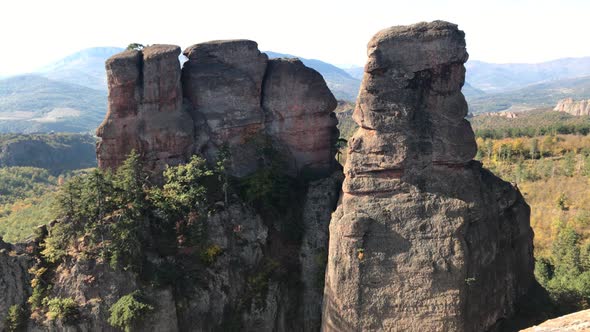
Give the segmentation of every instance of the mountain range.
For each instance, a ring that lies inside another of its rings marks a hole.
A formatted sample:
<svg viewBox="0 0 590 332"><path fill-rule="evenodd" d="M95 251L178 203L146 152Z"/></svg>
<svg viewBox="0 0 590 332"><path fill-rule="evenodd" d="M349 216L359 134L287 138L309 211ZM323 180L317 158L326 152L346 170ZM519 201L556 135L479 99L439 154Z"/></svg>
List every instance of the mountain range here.
<svg viewBox="0 0 590 332"><path fill-rule="evenodd" d="M35 73L39 75L55 81L58 81L81 85L89 88L107 91L106 75L104 67L105 60L112 56L124 50L123 48L113 47L96 47L94 48L85 49L39 69Z"/></svg>
<svg viewBox="0 0 590 332"><path fill-rule="evenodd" d="M96 47L83 50L41 68L30 74L0 78L0 132L43 132L56 131L79 132L93 132L102 120L106 111L106 75L103 62L108 58L124 49L116 47ZM568 58L537 64L496 64L470 60L466 65L466 82L462 90L469 104L469 111L473 114L506 110L516 111L556 105L559 99L568 97L577 98L590 98L590 57L583 58ZM363 74L363 67L340 68L324 61L299 57L304 64L316 70L323 75L330 89L339 100L355 101ZM295 55L266 51L269 58L296 57Z"/></svg>

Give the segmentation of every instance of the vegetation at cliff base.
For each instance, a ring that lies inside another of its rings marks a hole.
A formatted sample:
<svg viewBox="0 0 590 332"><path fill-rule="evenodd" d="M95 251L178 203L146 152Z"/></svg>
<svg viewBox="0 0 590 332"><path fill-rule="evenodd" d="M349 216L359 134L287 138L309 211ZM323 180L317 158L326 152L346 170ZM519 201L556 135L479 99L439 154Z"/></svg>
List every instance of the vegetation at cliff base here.
<svg viewBox="0 0 590 332"><path fill-rule="evenodd" d="M4 322L4 330L7 332L17 332L25 330L26 324L27 319L26 312L20 305L13 305L9 307L7 315Z"/></svg>
<svg viewBox="0 0 590 332"><path fill-rule="evenodd" d="M78 319L79 309L79 305L74 299L70 298L53 298L49 299L46 299L44 305L48 306L48 311L46 315L49 320L53 320L58 319L67 324L73 323Z"/></svg>
<svg viewBox="0 0 590 332"><path fill-rule="evenodd" d="M477 137L478 151L477 158L481 160L485 166L502 178L516 184L531 207L531 225L535 233L534 244L536 263L535 274L539 282L549 293L561 314L590 307L590 136L550 134L542 136L505 138L497 139Z"/></svg>
<svg viewBox="0 0 590 332"><path fill-rule="evenodd" d="M154 309L152 305L146 304L140 291L135 291L122 297L109 308L110 316L108 319L108 323L115 327L119 328L127 332L131 332L133 326L142 320L148 313Z"/></svg>

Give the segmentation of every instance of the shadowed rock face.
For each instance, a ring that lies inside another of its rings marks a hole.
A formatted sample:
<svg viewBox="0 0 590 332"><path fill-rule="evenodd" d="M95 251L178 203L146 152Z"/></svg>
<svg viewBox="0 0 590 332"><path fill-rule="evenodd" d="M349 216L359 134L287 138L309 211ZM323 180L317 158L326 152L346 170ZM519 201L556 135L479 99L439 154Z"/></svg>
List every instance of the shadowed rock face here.
<svg viewBox="0 0 590 332"><path fill-rule="evenodd" d="M195 153L201 154L213 161L222 146L227 146L231 154L231 173L240 177L256 171L264 161L261 155L261 137L270 138L274 149L281 153L289 166L289 173L295 175L304 170L309 170L327 175L334 169L335 142L338 136L333 112L337 102L320 74L294 59L278 59L269 61L267 55L259 51L255 42L247 40L226 40L197 44L185 49L184 54L188 59L181 71L178 59L180 50L177 46L157 45L138 51L127 51L114 56L106 63L109 89L109 112L96 134L102 139L97 148L100 168L117 168L133 148L144 156L150 170L159 172L168 164L179 164Z"/></svg>
<svg viewBox="0 0 590 332"><path fill-rule="evenodd" d="M13 246L4 242L0 236L0 330L4 331L6 320L10 306L16 305L23 308L31 294L30 277L28 270L33 264L33 260L25 254L15 251L18 249Z"/></svg>
<svg viewBox="0 0 590 332"><path fill-rule="evenodd" d="M471 126L464 118L467 113L467 105L461 92L465 71L463 64L468 59L463 33L453 24L437 21L387 29L376 34L368 45L368 60L354 116L360 128L350 140L342 198L330 224L329 260L326 272L322 327L323 331L486 331L503 318L510 316L519 297L524 294L533 280L532 231L529 224L529 208L517 189L482 168L480 163L472 160L477 150Z"/></svg>
<svg viewBox="0 0 590 332"><path fill-rule="evenodd" d="M313 69L307 67L297 59L274 59L269 61L263 89L263 107L266 113L266 120L267 130L271 136L275 137L289 147L293 163L292 168L298 171L303 170L324 172L333 168L335 150L335 144L338 137L337 121L333 112L337 105L336 100L331 93L321 75ZM308 129L313 128L313 133Z"/></svg>

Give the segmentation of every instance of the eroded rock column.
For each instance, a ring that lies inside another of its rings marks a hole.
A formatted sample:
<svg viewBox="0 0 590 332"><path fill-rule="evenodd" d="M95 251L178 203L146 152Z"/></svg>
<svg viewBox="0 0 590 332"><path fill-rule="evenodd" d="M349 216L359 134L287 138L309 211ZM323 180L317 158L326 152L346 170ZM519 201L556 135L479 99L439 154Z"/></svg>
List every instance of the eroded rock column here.
<svg viewBox="0 0 590 332"><path fill-rule="evenodd" d="M464 64L468 57L465 47L464 33L453 24L437 21L385 29L376 34L368 45L368 59L359 97L353 117L360 127L349 143L349 157L345 166L345 180L340 204L332 218L324 300L322 330L327 331L485 331L513 313L517 299L525 293L533 279L532 232L529 223L529 207L515 188L482 168L480 163L472 160L476 152L474 135L466 119L467 105L461 91L465 73Z"/></svg>
<svg viewBox="0 0 590 332"><path fill-rule="evenodd" d="M106 63L109 93L108 98L108 112L102 124L97 130L97 134L101 139L97 146L98 163L100 168L115 168L122 164L132 150L140 154L149 169L159 173L168 165L175 165L185 161L192 151L193 137L193 123L189 113L184 110L182 90L180 83L181 70L179 61L180 47L171 45L154 45L139 51L131 50L120 53L110 58Z"/></svg>
<svg viewBox="0 0 590 332"><path fill-rule="evenodd" d="M334 168L335 160L335 143L338 138L337 121L333 112L337 105L336 100L326 84L322 76L316 71L307 67L298 59L274 59L269 61L264 83L262 100L265 113L267 132L287 147L292 158L290 167L297 172L311 172L325 175L330 173Z"/></svg>

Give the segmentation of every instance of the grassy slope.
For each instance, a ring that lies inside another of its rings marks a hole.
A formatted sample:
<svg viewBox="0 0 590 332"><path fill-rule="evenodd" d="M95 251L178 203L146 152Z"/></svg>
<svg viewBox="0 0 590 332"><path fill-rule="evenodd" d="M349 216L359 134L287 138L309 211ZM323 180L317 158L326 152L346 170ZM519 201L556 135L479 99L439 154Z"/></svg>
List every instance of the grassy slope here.
<svg viewBox="0 0 590 332"><path fill-rule="evenodd" d="M34 75L23 75L0 80L0 132L47 132L51 131L88 132L94 131L103 119L106 112L106 103L107 99L106 92L92 89L82 86L68 83L53 81L43 77Z"/></svg>

